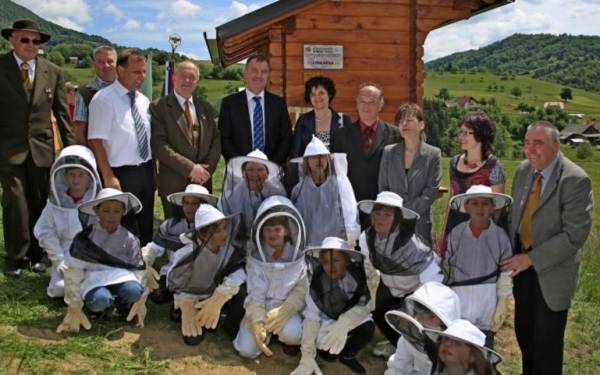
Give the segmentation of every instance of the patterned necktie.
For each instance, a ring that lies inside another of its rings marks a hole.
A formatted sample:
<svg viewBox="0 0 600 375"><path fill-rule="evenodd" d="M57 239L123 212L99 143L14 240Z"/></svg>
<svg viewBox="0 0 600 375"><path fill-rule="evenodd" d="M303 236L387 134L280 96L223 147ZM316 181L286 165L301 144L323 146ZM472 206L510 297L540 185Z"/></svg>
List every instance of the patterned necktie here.
<svg viewBox="0 0 600 375"><path fill-rule="evenodd" d="M188 133L191 138L192 134L192 130L194 125L194 122L193 117L191 109L190 100L186 100L184 106L184 112L188 129Z"/></svg>
<svg viewBox="0 0 600 375"><path fill-rule="evenodd" d="M263 117L263 112L261 102L261 97L256 96L252 98L254 99L256 105L255 106L253 116L253 143L254 149L258 149L264 152L264 140Z"/></svg>
<svg viewBox="0 0 600 375"><path fill-rule="evenodd" d="M519 234L520 236L522 252L529 251L532 245L532 216L538 204L541 193L541 186L542 175L536 172L530 194L522 216Z"/></svg>
<svg viewBox="0 0 600 375"><path fill-rule="evenodd" d="M33 84L30 78L29 71L30 67L28 63L24 62L21 65L21 71L23 83L23 86L27 94L30 95L33 88Z"/></svg>
<svg viewBox="0 0 600 375"><path fill-rule="evenodd" d="M366 153L368 153L371 151L374 141L375 136L375 132L373 128L373 126L369 127L366 127L364 133L363 148Z"/></svg>
<svg viewBox="0 0 600 375"><path fill-rule="evenodd" d="M138 154L144 161L148 158L149 154L148 143L146 131L144 123L135 103L136 95L136 91L131 91L127 93L130 98L131 104L131 110L132 116L134 120L135 130L138 142Z"/></svg>

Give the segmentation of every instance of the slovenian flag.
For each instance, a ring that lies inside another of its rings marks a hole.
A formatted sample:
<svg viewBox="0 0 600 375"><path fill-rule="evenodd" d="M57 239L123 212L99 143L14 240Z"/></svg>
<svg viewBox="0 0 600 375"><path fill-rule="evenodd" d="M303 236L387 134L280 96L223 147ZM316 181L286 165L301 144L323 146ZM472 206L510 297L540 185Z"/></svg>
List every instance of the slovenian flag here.
<svg viewBox="0 0 600 375"><path fill-rule="evenodd" d="M175 62L173 61L166 61L165 64L165 76L164 95L166 96L172 93L173 91L173 75Z"/></svg>

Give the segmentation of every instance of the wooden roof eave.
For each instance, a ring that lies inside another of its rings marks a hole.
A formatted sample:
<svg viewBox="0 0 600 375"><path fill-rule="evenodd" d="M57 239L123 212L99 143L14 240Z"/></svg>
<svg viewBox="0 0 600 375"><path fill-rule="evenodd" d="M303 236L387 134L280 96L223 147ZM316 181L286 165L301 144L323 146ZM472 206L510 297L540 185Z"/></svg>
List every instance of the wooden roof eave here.
<svg viewBox="0 0 600 375"><path fill-rule="evenodd" d="M515 2L517 0L479 0L479 8L472 9L471 13L470 18L479 14L490 11L499 7L510 4ZM438 29L463 20L464 19L452 19L441 23L437 26L432 29L433 30Z"/></svg>

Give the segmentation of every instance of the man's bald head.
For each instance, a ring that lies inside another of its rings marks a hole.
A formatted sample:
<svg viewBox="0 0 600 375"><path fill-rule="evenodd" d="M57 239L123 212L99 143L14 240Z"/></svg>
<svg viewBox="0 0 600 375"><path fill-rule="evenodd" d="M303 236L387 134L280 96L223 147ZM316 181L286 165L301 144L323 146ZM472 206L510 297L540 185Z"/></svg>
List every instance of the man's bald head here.
<svg viewBox="0 0 600 375"><path fill-rule="evenodd" d="M177 94L187 99L191 98L193 93L197 86L199 81L199 69L193 62L189 61L183 61L175 65L175 68L173 78L174 89Z"/></svg>

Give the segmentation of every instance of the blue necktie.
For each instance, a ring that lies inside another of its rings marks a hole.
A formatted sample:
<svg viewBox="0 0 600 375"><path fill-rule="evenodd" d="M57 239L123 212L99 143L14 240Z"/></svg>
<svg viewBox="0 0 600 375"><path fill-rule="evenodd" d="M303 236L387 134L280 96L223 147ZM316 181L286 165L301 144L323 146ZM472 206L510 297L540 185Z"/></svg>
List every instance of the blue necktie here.
<svg viewBox="0 0 600 375"><path fill-rule="evenodd" d="M255 101L255 106L253 116L253 143L254 149L258 149L264 152L265 144L264 140L263 117L263 113L262 106L260 101L261 97L256 96L252 99Z"/></svg>
<svg viewBox="0 0 600 375"><path fill-rule="evenodd" d="M141 116L135 104L136 94L135 90L128 92L131 102L131 108L132 116L134 120L136 134L138 142L138 153L141 158L145 161L149 155L148 144L145 126Z"/></svg>

